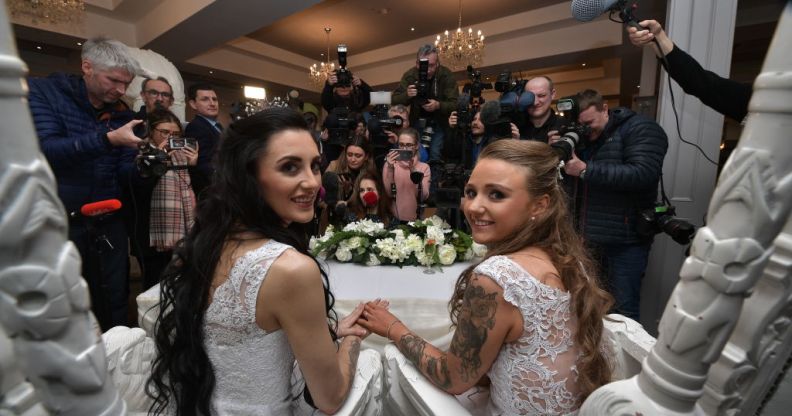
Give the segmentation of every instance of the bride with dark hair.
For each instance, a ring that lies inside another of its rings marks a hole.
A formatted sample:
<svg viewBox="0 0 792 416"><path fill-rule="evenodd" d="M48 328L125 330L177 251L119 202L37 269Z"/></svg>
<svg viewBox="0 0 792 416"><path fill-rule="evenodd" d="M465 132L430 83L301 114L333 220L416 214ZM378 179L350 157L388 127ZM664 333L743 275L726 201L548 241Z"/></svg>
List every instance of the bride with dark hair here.
<svg viewBox="0 0 792 416"><path fill-rule="evenodd" d="M306 226L314 217L314 205L320 185L320 154L302 116L290 109L269 109L230 125L217 153L215 176L204 200L199 203L194 225L162 276L160 307L155 339L157 354L146 392L155 400L150 411L155 414L290 414L293 398L290 391L290 381L295 358L305 379L308 401L324 412L333 413L343 404L353 381L361 340L367 332L355 324L363 305L338 323L332 308L334 300L328 288L327 275L307 250Z"/></svg>

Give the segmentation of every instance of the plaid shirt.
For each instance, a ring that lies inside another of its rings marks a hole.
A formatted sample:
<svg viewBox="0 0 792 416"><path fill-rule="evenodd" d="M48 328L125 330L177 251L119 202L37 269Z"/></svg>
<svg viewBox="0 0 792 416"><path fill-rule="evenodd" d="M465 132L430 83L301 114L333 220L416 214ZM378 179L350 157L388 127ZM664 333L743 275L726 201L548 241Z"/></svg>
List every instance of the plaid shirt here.
<svg viewBox="0 0 792 416"><path fill-rule="evenodd" d="M190 178L187 169L169 170L161 178L153 190L150 211L150 245L158 251L171 251L179 241L184 237L194 221L196 201L191 185ZM186 166L186 159L178 152L174 152L171 156L172 161L175 166Z"/></svg>

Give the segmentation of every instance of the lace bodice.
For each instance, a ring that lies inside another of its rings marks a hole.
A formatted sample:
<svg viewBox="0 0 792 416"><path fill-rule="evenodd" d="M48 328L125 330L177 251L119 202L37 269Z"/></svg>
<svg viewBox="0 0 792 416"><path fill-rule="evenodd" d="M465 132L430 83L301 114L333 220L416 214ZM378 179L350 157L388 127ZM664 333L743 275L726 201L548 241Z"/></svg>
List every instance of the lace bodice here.
<svg viewBox="0 0 792 416"><path fill-rule="evenodd" d="M578 349L574 346L572 338L576 330L576 324L570 313L570 297L568 293L543 284L515 262L504 256L493 256L484 261L475 268L475 273L488 276L504 289L504 299L520 310L524 324L524 332L517 341L503 345L488 374L491 380L490 412L495 415L522 415L577 414L578 400L576 362L578 358Z"/></svg>
<svg viewBox="0 0 792 416"><path fill-rule="evenodd" d="M255 321L257 295L271 265L289 246L270 240L258 248L246 253L235 262L226 281L217 288L205 315L205 346L216 376L216 384L212 400L212 413L220 415L278 415L289 414L292 400L290 393L290 381L293 367L294 357L283 331L279 330L270 333L260 328Z"/></svg>

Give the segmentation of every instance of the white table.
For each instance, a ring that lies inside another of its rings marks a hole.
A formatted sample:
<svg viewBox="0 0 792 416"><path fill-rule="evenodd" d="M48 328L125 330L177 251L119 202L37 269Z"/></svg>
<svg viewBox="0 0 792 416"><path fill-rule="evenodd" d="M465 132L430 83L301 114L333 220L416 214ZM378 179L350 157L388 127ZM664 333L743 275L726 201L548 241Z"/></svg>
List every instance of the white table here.
<svg viewBox="0 0 792 416"><path fill-rule="evenodd" d="M324 265L328 273L330 288L336 299L335 309L339 317L346 316L358 303L379 298L388 299L391 303L390 310L411 329L437 347L445 350L449 346L451 338L450 320L447 305L453 291L457 278L470 263L458 263L445 267L432 274L424 273L425 267L376 266L372 267L348 263L330 262ZM156 319L159 299L159 285L155 285L137 297L139 324L149 336L153 336L153 324ZM387 342L384 338L373 335L366 339L363 346L381 351Z"/></svg>

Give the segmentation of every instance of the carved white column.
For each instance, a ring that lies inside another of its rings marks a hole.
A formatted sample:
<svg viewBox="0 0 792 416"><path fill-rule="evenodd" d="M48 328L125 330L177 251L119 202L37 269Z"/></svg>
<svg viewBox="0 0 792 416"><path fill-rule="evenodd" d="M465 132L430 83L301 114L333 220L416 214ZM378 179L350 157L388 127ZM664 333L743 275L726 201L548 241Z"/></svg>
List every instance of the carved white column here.
<svg viewBox="0 0 792 416"><path fill-rule="evenodd" d="M0 108L2 144L0 155L0 323L12 346L12 356L2 352L2 400L0 413L6 414L6 406L14 406L8 400L27 401L16 408L8 409L13 414L35 414L38 399L50 413L65 415L120 415L125 413L125 404L108 378L105 354L90 307L87 285L81 277L80 257L74 245L67 240L67 223L62 205L57 196L53 175L39 148L26 100L25 65L17 56L4 1L0 6ZM15 367L36 387L35 399L20 377L13 377ZM15 386L5 384L15 380L21 381Z"/></svg>
<svg viewBox="0 0 792 416"><path fill-rule="evenodd" d="M700 227L715 185L717 167L703 158L697 149L680 141L671 104L669 88L673 87L680 129L684 138L697 144L704 150L709 158L718 161L719 148L723 127L723 116L701 103L699 99L686 94L675 82L668 83L666 72L661 69L657 120L667 134L669 144L663 167L663 174L666 190L671 201L676 207L678 216ZM705 68L725 77L729 75L736 12L737 0L669 0L664 27L677 46L689 53ZM659 234L655 239L642 289L641 306L641 323L653 334L666 301L678 279L677 273L685 256L685 249L664 234Z"/></svg>
<svg viewBox="0 0 792 416"><path fill-rule="evenodd" d="M774 241L788 222L792 203L792 153L789 149L789 129L792 124L792 55L788 50L788 39L792 39L792 1L781 18L762 71L755 83L748 119L739 144L724 167L709 205L706 227L701 228L695 238L690 256L685 260L676 285L660 322L657 342L643 363L641 374L630 379L609 384L595 391L586 401L581 409L580 415L626 414L708 414L714 407L705 401L697 403L704 393L705 383L718 380L712 376L708 377L710 367L720 356L743 310L743 304L770 263L769 272L784 278L784 273L772 272L775 267L770 261ZM780 253L781 265L787 262L787 253Z"/></svg>

